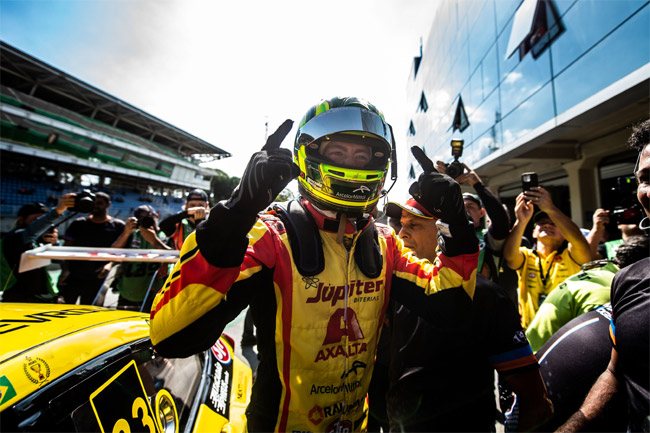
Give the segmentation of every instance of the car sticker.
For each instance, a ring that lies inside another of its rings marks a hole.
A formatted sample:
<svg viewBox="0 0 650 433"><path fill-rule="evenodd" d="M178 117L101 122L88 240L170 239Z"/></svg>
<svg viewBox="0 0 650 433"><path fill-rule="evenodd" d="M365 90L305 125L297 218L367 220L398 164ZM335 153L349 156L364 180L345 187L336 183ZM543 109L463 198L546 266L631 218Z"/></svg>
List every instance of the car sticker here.
<svg viewBox="0 0 650 433"><path fill-rule="evenodd" d="M40 386L47 382L50 376L50 368L47 362L46 362L41 358L32 358L26 355L25 359L26 361L23 366L24 373L31 382Z"/></svg>
<svg viewBox="0 0 650 433"><path fill-rule="evenodd" d="M8 401L17 395L17 394L12 384L6 376L2 376L0 379L0 405L1 405Z"/></svg>
<svg viewBox="0 0 650 433"><path fill-rule="evenodd" d="M217 413L228 419L229 415L230 398L232 390L233 364L231 352L227 345L219 339L211 349L213 356L217 362L213 362L210 377L209 393L205 403L208 407Z"/></svg>
<svg viewBox="0 0 650 433"><path fill-rule="evenodd" d="M232 360L232 356L230 351L226 344L219 338L213 346L212 346L211 350L213 354L219 362L223 364L229 364Z"/></svg>
<svg viewBox="0 0 650 433"><path fill-rule="evenodd" d="M160 429L152 410L139 373L135 361L131 360L127 365L91 394L90 399L91 404L102 433L109 432L138 432L159 433Z"/></svg>

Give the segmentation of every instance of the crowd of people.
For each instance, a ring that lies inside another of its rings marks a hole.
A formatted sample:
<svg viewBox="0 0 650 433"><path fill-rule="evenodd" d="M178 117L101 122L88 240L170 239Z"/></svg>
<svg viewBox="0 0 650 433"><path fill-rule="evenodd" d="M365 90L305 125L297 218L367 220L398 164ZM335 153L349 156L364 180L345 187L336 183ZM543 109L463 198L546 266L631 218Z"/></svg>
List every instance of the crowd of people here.
<svg viewBox="0 0 650 433"><path fill-rule="evenodd" d="M123 264L116 286L119 308L140 307L150 290L157 294L151 301L151 338L156 350L165 357L185 357L211 347L228 323L248 307L246 344L257 344L259 360L247 417L249 431L443 431L495 431L495 421L505 422L507 431L581 431L602 428L649 432L650 250L648 240L650 209L650 119L635 127L628 143L639 155L634 174L638 184L639 220L619 220L620 241L605 233L611 212L597 208L587 236L553 201L551 192L540 185L524 190L516 197L513 222L507 208L468 165L452 180L443 161L432 162L417 146L411 149L423 172L409 188L409 200L378 206L396 149L392 129L376 106L357 98L332 98L310 108L299 124L292 152L279 147L293 125L287 120L252 157L232 196L210 208L207 194L199 189L189 192L182 212L159 222L156 210L149 204L140 205L126 222L109 217L110 196L96 193L90 215L75 219L62 237L66 245L180 250L181 259L175 266L141 263ZM20 274L15 271L20 253L40 242L57 243L56 224L74 204L75 194L65 194L51 211L39 203L22 207L14 230L2 238L3 264L13 272L3 275L3 301L56 302L56 291L43 268ZM91 304L112 264L66 262L57 286L65 302ZM275 197L297 177L301 198L282 205L274 204ZM375 222L378 211L386 215L389 226ZM499 409L495 397L495 375L498 379ZM525 238L532 224L532 240Z"/></svg>
<svg viewBox="0 0 650 433"><path fill-rule="evenodd" d="M75 260L62 261L58 281L54 282L45 268L34 269L26 272L19 272L20 254L42 244L100 248L179 249L183 240L209 212L208 196L202 189L189 191L182 211L170 216L159 222L158 213L152 205L144 204L137 207L126 221L110 216L111 197L105 191L63 194L52 211L44 204L35 202L24 205L19 209L14 229L2 236L2 302L46 302L90 305L97 302L102 288L115 262L106 262ZM151 303L153 297L145 304L147 293L160 289L168 275L169 265L152 262L123 262L109 282L118 295L117 308L132 309L146 309ZM58 226L72 218L64 234L59 234ZM79 206L80 198L88 201L86 208Z"/></svg>

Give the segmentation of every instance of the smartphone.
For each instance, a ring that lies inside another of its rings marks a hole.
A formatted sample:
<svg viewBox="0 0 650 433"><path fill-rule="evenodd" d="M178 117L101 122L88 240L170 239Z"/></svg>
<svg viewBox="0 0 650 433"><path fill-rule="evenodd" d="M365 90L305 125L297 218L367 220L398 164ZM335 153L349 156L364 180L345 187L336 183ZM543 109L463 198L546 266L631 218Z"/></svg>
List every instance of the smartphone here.
<svg viewBox="0 0 650 433"><path fill-rule="evenodd" d="M528 173L524 173L521 175L522 183L522 188L523 192L530 191L533 187L537 187L538 185L538 181L537 174L534 172L526 172Z"/></svg>

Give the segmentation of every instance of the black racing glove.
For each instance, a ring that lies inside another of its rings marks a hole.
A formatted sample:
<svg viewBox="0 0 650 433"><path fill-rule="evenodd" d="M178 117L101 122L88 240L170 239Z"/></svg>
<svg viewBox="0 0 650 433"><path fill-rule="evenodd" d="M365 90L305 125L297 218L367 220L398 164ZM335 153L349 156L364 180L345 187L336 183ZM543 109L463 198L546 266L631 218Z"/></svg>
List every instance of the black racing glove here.
<svg viewBox="0 0 650 433"><path fill-rule="evenodd" d="M233 192L230 198L226 203L226 207L244 215L256 215L267 208L287 185L292 180L300 174L300 168L293 162L292 153L287 149L281 149L280 145L291 129L293 122L287 119L268 139L261 151L254 153L249 162L239 184Z"/></svg>
<svg viewBox="0 0 650 433"><path fill-rule="evenodd" d="M437 218L448 224L456 224L467 220L466 213L462 196L460 186L455 180L445 174L441 174L434 168L434 164L419 147L413 146L411 149L412 153L423 169L424 171L419 177L418 181L414 182L409 189L409 193L423 206Z"/></svg>
<svg viewBox="0 0 650 433"><path fill-rule="evenodd" d="M241 265L248 243L247 233L255 223L258 213L266 209L291 180L301 174L298 166L293 162L292 153L287 149L281 149L280 145L291 129L293 122L287 119L268 139L262 150L253 154L238 185L228 200L217 203L212 209L207 220L198 225L196 231L196 239L200 250L205 259L214 266L223 267L234 267Z"/></svg>
<svg viewBox="0 0 650 433"><path fill-rule="evenodd" d="M410 150L425 172L410 186L409 191L413 198L439 219L436 224L438 232L438 245L446 256L451 257L463 254L474 253L478 250L478 241L475 234L473 223L468 220L459 184L449 176L439 173L434 167L433 163L418 146L413 146Z"/></svg>

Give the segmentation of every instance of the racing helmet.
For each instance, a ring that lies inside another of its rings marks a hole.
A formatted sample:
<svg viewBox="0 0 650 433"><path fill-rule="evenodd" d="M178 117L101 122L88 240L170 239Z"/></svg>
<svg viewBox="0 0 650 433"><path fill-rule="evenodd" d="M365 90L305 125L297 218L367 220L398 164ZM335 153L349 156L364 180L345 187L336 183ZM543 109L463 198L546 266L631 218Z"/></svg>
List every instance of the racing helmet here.
<svg viewBox="0 0 650 433"><path fill-rule="evenodd" d="M300 194L318 206L331 210L352 214L370 212L376 205L383 192L383 188L390 161L393 160L393 174L392 178L396 178L394 142L391 126L386 122L383 115L375 106L364 100L353 97L337 97L320 102L309 109L299 124L294 144L294 161L299 167L301 171L298 181ZM369 146L370 150L362 166L337 163L324 154L327 146L337 142L351 143L355 145Z"/></svg>

